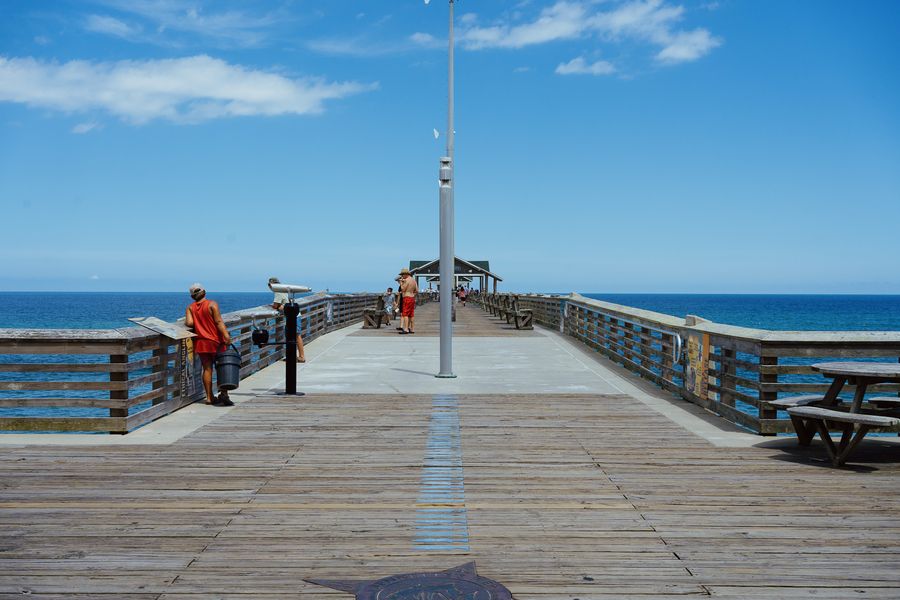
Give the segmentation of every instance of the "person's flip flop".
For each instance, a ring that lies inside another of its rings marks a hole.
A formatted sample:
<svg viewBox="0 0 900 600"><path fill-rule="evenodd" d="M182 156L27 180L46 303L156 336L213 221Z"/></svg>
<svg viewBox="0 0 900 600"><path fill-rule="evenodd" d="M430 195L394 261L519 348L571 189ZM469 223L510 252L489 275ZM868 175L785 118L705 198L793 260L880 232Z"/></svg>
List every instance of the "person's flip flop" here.
<svg viewBox="0 0 900 600"><path fill-rule="evenodd" d="M401 330L400 332L399 330L399 334L401 335L405 335L409 333L409 332Z"/></svg>

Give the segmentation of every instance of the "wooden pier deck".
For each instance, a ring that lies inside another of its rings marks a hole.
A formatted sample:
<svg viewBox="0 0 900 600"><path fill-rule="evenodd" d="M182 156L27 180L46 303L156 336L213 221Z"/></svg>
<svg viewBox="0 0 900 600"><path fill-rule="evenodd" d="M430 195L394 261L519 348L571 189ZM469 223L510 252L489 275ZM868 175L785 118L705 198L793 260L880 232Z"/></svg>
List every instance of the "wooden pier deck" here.
<svg viewBox="0 0 900 600"><path fill-rule="evenodd" d="M694 409L652 393L618 369L545 330L510 332L475 306L459 309L458 380L440 383L423 366L436 357L435 305L420 310L418 337L354 329L329 334L310 344L300 378L303 399L275 395L283 367L277 364L245 381L234 409L197 408L217 412L209 423L171 443L130 445L126 436L113 444L67 445L5 444L0 453L0 598L100 598L159 599L352 598L350 594L306 583L304 579L372 579L417 571L438 571L476 560L479 574L505 584L517 599L650 599L712 596L726 598L900 598L900 447L887 441L867 440L848 469L830 469L820 446L799 450L791 440L756 437L708 424ZM437 451L459 459L458 478L436 489L428 472ZM495 393L474 393L467 379ZM489 348L494 364L489 366L478 348ZM150 426L160 428L177 413Z"/></svg>

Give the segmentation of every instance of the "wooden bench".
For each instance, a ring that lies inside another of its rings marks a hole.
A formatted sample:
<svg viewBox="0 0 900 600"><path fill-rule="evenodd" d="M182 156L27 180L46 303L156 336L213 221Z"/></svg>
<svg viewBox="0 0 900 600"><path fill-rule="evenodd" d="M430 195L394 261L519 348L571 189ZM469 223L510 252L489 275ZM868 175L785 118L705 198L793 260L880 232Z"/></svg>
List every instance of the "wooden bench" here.
<svg viewBox="0 0 900 600"><path fill-rule="evenodd" d="M534 316L530 310L521 310L519 307L519 296L514 296L511 298L507 297L505 305L503 308L503 315L507 323L516 325L516 329L534 329Z"/></svg>
<svg viewBox="0 0 900 600"><path fill-rule="evenodd" d="M519 308L518 297L513 297L509 311L507 313L507 323L510 323L511 318L517 329L524 329L529 330L533 329L533 312L530 310L523 310Z"/></svg>
<svg viewBox="0 0 900 600"><path fill-rule="evenodd" d="M766 403L771 407L781 410L818 403L824 400L823 395L802 395L770 401ZM807 427L806 423L802 418L793 416L788 412L798 437L798 442L800 446L809 446L816 432L815 428Z"/></svg>
<svg viewBox="0 0 900 600"><path fill-rule="evenodd" d="M502 319L509 323L509 318L508 314L510 310L509 302L509 298L505 296L501 296L498 298L497 311L497 316Z"/></svg>
<svg viewBox="0 0 900 600"><path fill-rule="evenodd" d="M364 310L364 317L363 328L366 329L379 328L383 324L387 325L387 316L383 310L380 311L372 308L368 308Z"/></svg>
<svg viewBox="0 0 900 600"><path fill-rule="evenodd" d="M493 316L499 316L499 299L497 294L491 294L488 302L489 310Z"/></svg>
<svg viewBox="0 0 900 600"><path fill-rule="evenodd" d="M868 400L868 402L878 408L895 409L900 409L900 397L875 397Z"/></svg>
<svg viewBox="0 0 900 600"><path fill-rule="evenodd" d="M900 418L889 416L860 413L852 413L839 411L821 407L807 405L788 408L788 413L791 417L803 420L805 429L815 428L823 442L834 466L840 466L844 464L851 453L862 440L871 428L890 427L900 424ZM838 445L834 444L829 432L829 424L837 424L837 428L842 430L842 437Z"/></svg>
<svg viewBox="0 0 900 600"><path fill-rule="evenodd" d="M387 314L385 312L384 301L383 297L378 297L375 308L365 308L363 314L364 318L363 329L380 328L382 324L386 325L389 322Z"/></svg>
<svg viewBox="0 0 900 600"><path fill-rule="evenodd" d="M499 316L500 310L500 299L495 293L491 299L491 314L494 316Z"/></svg>

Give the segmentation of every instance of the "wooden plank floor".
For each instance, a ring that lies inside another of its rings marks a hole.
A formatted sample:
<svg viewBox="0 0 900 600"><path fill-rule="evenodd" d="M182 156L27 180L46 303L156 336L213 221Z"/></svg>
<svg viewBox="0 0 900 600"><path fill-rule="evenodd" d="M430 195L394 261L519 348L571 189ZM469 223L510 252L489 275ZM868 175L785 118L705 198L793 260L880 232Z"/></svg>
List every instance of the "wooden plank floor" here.
<svg viewBox="0 0 900 600"><path fill-rule="evenodd" d="M787 453L779 448L717 448L624 396L460 396L458 403L469 551L423 551L416 546L422 479L433 399L429 396L375 395L310 395L300 400L265 395L239 406L197 432L170 446L60 447L5 448L0 459L0 597L177 599L240 598L352 598L344 593L304 583L303 578L370 579L418 570L441 570L475 559L480 573L507 585L517 599L668 598L709 595L732 598L900 598L900 455L876 461L865 446L858 457L867 468L835 470L816 460L822 448Z"/></svg>

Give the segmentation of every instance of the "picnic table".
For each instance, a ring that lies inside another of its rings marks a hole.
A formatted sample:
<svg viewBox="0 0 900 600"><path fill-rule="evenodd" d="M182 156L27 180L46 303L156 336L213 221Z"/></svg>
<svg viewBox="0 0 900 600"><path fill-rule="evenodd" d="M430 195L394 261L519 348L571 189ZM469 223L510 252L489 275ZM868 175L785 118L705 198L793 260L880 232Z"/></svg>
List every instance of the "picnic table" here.
<svg viewBox="0 0 900 600"><path fill-rule="evenodd" d="M785 407L793 422L801 444L808 444L816 431L825 445L834 466L841 466L870 430L879 427L890 427L900 424L900 397L885 397L873 398L867 403L863 402L869 386L884 383L900 383L900 363L860 362L825 362L812 365L812 369L833 380L823 398L806 397L795 399L791 406L791 399L785 399ZM853 402L848 407L841 402L840 394L847 384L855 386ZM828 432L832 427L842 430L842 438L836 446Z"/></svg>

